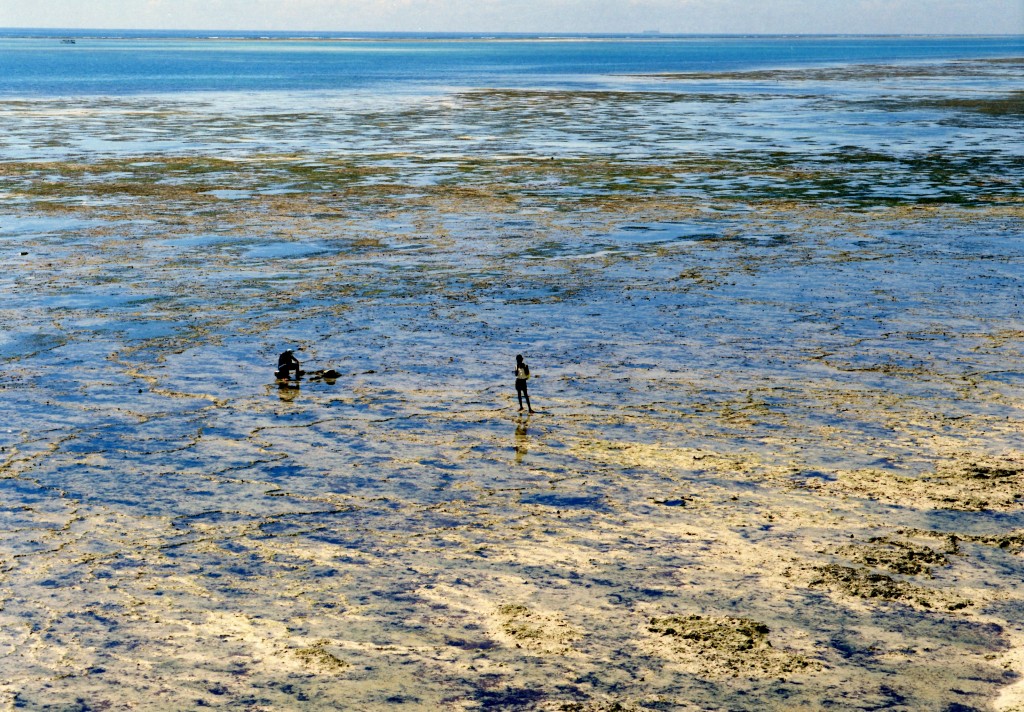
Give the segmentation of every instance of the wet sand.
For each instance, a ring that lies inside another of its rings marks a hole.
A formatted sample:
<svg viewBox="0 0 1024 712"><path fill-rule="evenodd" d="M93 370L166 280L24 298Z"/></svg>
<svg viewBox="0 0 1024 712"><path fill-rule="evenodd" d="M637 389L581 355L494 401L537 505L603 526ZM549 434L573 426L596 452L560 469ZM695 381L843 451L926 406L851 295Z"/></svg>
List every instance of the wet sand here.
<svg viewBox="0 0 1024 712"><path fill-rule="evenodd" d="M894 151L862 162L744 150L710 155L643 150L634 156L501 153L502 140L466 134L467 153L251 151L243 159L213 151L136 151L131 132L183 128L203 108L169 105L134 124L131 103L118 107L85 106L77 118L41 105L5 105L25 154L0 164L0 190L8 203L1 237L4 427L0 428L0 698L10 707L34 709L459 709L615 710L1024 709L1024 506L1022 265L1024 258L1019 157L970 148L925 158ZM550 96L478 91L454 99L487 130L549 131ZM340 379L283 386L272 379L277 353L295 347L305 367L338 369ZM631 98L612 93L576 95L573 116L612 122ZM535 416L518 414L511 376L516 352L530 362ZM422 147L432 140L410 114L378 114L382 134L415 133ZM991 126L992 113L944 107L956 121ZM34 116L57 117L49 160ZM504 123L506 116L531 117L520 129Z"/></svg>

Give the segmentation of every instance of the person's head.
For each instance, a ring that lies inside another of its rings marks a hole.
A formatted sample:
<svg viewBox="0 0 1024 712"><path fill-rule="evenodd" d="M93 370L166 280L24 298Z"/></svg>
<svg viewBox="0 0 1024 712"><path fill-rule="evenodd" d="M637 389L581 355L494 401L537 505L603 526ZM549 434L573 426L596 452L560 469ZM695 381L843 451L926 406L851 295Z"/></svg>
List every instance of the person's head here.
<svg viewBox="0 0 1024 712"><path fill-rule="evenodd" d="M517 363L522 363L524 359L524 357L520 354L516 356L516 359Z"/></svg>

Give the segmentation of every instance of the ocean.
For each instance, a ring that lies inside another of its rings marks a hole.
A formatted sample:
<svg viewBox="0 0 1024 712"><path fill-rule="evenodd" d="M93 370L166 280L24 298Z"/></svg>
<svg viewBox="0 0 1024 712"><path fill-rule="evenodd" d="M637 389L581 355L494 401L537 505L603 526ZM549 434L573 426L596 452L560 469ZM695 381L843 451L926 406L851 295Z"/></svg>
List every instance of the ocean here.
<svg viewBox="0 0 1024 712"><path fill-rule="evenodd" d="M1022 144L1015 124L974 111L983 124L965 128L949 118L958 103L995 101L1013 90L1020 78L1019 65L1004 60L1022 52L1022 37L504 37L500 38L407 36L232 38L189 37L178 33L123 34L57 33L25 37L8 30L0 39L0 106L7 134L0 156L15 159L206 151L237 158L272 151L314 151L372 155L403 147L424 156L520 154L556 157L619 155L641 159L681 152L702 155L781 152L816 162L841 162L843 151L891 153L903 158L937 152L976 153L990 167L1021 156ZM935 172L915 171L909 176L889 171L874 175L875 186L862 186L871 195L939 195L955 191L966 200L974 190L969 181L947 186ZM557 106L558 91L595 99L592 116ZM82 130L63 131L51 123L51 111L79 117ZM502 92L508 101L487 112L479 102ZM418 114L418 121L372 119ZM629 129L635 125L647 133L642 141ZM121 117L112 133L103 124Z"/></svg>
<svg viewBox="0 0 1024 712"><path fill-rule="evenodd" d="M356 37L277 35L262 39L249 33L226 36L192 36L181 33L131 33L72 31L5 31L0 33L0 96L76 96L235 92L439 91L448 88L499 88L503 87L590 88L623 85L628 76L676 72L714 72L832 66L854 63L907 63L1019 56L1024 40L1020 37L714 37L626 36L594 37L361 35Z"/></svg>
<svg viewBox="0 0 1024 712"><path fill-rule="evenodd" d="M1016 709L1023 702L1024 518L1024 133L1024 50L1020 37L697 37L257 36L9 30L0 34L0 631L0 707L35 709L571 710ZM514 386L516 354L526 357L533 414L519 412ZM277 355L292 348L307 372L301 379L276 379Z"/></svg>

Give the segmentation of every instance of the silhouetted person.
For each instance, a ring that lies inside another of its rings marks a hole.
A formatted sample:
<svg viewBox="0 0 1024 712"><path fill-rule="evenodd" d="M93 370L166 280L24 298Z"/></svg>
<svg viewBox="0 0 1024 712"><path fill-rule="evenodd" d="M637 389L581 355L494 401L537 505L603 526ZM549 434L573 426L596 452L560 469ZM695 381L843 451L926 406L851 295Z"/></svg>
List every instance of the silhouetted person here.
<svg viewBox="0 0 1024 712"><path fill-rule="evenodd" d="M278 369L275 375L277 378L284 379L290 378L292 370L296 379L301 375L300 364L294 354L293 349L288 349L279 355L278 365Z"/></svg>
<svg viewBox="0 0 1024 712"><path fill-rule="evenodd" d="M519 405L519 410L523 411L523 400L525 397L527 408L529 413L533 413L529 397L527 386L527 382L530 376L530 371L528 366L525 362L522 355L516 355L515 384Z"/></svg>

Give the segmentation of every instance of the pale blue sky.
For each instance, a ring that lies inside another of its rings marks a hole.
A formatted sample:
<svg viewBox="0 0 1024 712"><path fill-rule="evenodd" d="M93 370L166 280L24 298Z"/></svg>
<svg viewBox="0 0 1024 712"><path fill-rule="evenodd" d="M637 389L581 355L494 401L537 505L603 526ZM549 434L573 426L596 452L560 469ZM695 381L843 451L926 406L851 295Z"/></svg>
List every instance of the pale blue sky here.
<svg viewBox="0 0 1024 712"><path fill-rule="evenodd" d="M1024 0L36 0L0 0L0 27L62 27L85 28L367 31L589 32L633 32L655 29L665 33L917 33L1024 34Z"/></svg>

